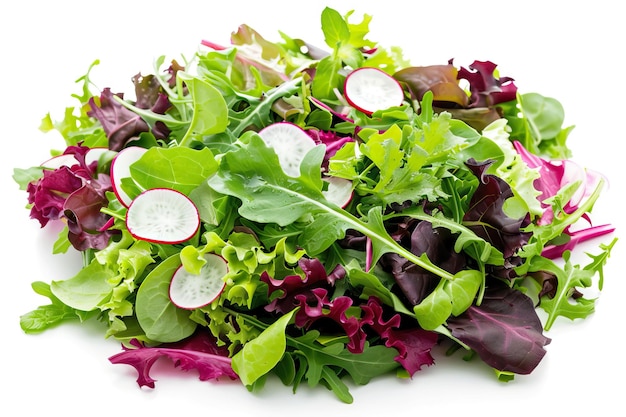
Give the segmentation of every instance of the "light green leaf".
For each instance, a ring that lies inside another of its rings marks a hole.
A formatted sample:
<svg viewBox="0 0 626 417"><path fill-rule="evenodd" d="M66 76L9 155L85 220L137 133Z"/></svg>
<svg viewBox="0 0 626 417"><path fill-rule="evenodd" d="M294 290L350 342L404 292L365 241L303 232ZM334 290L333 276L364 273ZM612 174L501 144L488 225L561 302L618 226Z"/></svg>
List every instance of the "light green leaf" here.
<svg viewBox="0 0 626 417"><path fill-rule="evenodd" d="M178 76L186 83L192 98L194 111L193 112L192 120L187 132L181 142L182 146L194 139L201 141L203 136L220 133L225 131L228 125L228 108L223 96L219 90L207 82L183 72L179 72Z"/></svg>
<svg viewBox="0 0 626 417"><path fill-rule="evenodd" d="M333 49L337 49L340 44L349 42L350 38L350 33L349 28L346 22L339 12L327 6L322 12L321 19L321 23L325 41L328 46Z"/></svg>
<svg viewBox="0 0 626 417"><path fill-rule="evenodd" d="M440 286L432 292L417 305L413 307L413 310L416 318L421 327L426 330L434 330L446 321L452 312L452 300L448 292L444 291Z"/></svg>
<svg viewBox="0 0 626 417"><path fill-rule="evenodd" d="M448 280L444 283L444 289L449 295L452 305L451 315L457 316L467 310L472 304L483 281L483 274L477 270L462 270L454 275L454 279Z"/></svg>
<svg viewBox="0 0 626 417"><path fill-rule="evenodd" d="M50 287L53 294L65 304L73 308L84 311L89 311L97 309L106 299L110 297L113 287L110 283L110 279L116 275L116 271L93 260L91 263L82 269L73 277L69 279L61 281L52 281Z"/></svg>
<svg viewBox="0 0 626 417"><path fill-rule="evenodd" d="M173 275L181 263L179 254L174 254L163 261L147 275L138 290L135 304L136 314L140 325L147 337L154 341L165 343L179 341L191 335L196 327L196 323L189 319L190 311L177 308L169 299L169 286Z"/></svg>
<svg viewBox="0 0 626 417"><path fill-rule="evenodd" d="M216 172L218 165L211 151L207 147L199 150L183 147L164 148L154 147L146 151L143 156L129 167L132 179L143 189L162 188L171 188L187 195Z"/></svg>
<svg viewBox="0 0 626 417"><path fill-rule="evenodd" d="M263 331L259 336L245 344L239 352L233 356L231 364L233 369L239 376L244 385L251 385L258 379L272 370L278 363L284 355L286 346L286 341L285 330L293 315L298 310L292 310L274 322Z"/></svg>

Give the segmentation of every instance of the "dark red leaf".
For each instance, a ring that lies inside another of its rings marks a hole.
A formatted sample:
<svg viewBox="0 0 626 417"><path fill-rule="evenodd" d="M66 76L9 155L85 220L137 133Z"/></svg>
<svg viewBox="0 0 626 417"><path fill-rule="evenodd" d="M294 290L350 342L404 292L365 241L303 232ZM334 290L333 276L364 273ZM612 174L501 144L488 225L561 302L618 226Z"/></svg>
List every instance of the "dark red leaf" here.
<svg viewBox="0 0 626 417"><path fill-rule="evenodd" d="M497 176L484 173L492 162L479 163L472 159L466 163L469 168L480 181L471 199L469 208L463 218L463 223L470 229L502 252L505 258L511 258L529 239L532 233L524 232L520 229L528 224L527 216L515 219L507 216L503 209L504 204L507 199L513 196L513 192L508 184Z"/></svg>
<svg viewBox="0 0 626 417"><path fill-rule="evenodd" d="M472 306L459 316L450 318L447 324L453 336L457 338L474 350L485 363L498 370L512 372L518 374L530 374L540 362L546 353L544 347L552 340L543 335L543 328L531 299L520 291L505 286L501 286L494 289L488 289L480 306Z"/></svg>

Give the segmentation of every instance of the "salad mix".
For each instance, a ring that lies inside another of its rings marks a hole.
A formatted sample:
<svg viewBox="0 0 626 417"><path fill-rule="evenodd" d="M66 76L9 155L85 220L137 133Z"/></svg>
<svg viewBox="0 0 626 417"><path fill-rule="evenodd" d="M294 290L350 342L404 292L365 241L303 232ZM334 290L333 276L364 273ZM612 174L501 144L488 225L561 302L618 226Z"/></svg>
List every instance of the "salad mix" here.
<svg viewBox="0 0 626 417"><path fill-rule="evenodd" d="M156 59L153 74L132 76L133 97L106 89L94 93L89 71L77 81L82 85L76 107L67 109L63 120L43 119L41 130L61 132L67 147L33 168L15 169L14 178L27 195L30 217L41 224L64 222L52 252L81 251L84 265L76 275L63 280L32 283L33 290L50 301L19 318L25 333L38 333L68 320L99 320L106 336L121 341L122 350L108 359L113 363L136 367L139 386L155 387L149 372L158 357L169 357L181 370L197 369L200 379L237 379L250 390L259 390L271 374L296 391L301 384L327 387L343 402L353 402L344 378L359 385L385 373L408 379L435 362L434 347L444 344L492 368L502 382L533 371L540 363L551 340L545 335L557 318L582 319L593 313L595 297L587 289L602 289L603 269L617 238L601 244L585 265L573 264L571 254L581 242L614 232L610 224L595 225L589 216L607 181L604 177L573 162L566 140L573 127L564 127L563 107L556 99L519 91L513 78L500 76L494 62L476 61L465 67L450 62L424 66L411 65L398 47L385 48L367 38L371 15L352 23L351 16L326 7L321 16L324 48L281 33L281 41L271 42L245 24L232 34L230 46L203 40L191 60Z"/></svg>

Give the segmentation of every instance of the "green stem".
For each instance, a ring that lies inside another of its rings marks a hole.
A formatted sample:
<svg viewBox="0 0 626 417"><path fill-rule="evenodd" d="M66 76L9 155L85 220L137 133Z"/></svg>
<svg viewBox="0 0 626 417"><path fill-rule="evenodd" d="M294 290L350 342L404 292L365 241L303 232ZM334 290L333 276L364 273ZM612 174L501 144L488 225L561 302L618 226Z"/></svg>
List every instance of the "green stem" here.
<svg viewBox="0 0 626 417"><path fill-rule="evenodd" d="M125 217L121 214L120 213L109 209L105 207L104 207L99 210L103 213L108 215L119 220L125 221Z"/></svg>
<svg viewBox="0 0 626 417"><path fill-rule="evenodd" d="M454 275L443 269L429 262L426 262L422 259L403 247L389 236L377 232L371 228L364 222L353 215L341 209L335 208L313 198L311 198L303 194L297 193L285 187L277 186L283 193L295 195L299 198L338 218L345 224L349 225L350 228L359 232L368 237L372 240L389 248L395 253L426 270L442 278L449 280L454 279Z"/></svg>

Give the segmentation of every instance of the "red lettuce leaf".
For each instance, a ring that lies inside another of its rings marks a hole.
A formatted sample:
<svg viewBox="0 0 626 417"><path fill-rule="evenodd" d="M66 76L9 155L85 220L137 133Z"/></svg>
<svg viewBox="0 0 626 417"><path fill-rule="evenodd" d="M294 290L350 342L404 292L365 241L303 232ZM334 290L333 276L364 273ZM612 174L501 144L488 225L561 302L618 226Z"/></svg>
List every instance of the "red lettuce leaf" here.
<svg viewBox="0 0 626 417"><path fill-rule="evenodd" d="M451 59L447 65L436 65L404 68L393 75L397 80L406 86L413 99L421 101L426 92L431 92L433 96L433 110L437 112L445 111L450 113L454 118L462 120L472 127L480 131L494 121L503 116L500 103L516 100L517 88L510 77L496 78L495 74L496 65L488 61L474 61L467 69L462 67L457 70ZM469 83L470 97L459 84L460 79L465 79Z"/></svg>
<svg viewBox="0 0 626 417"><path fill-rule="evenodd" d="M501 103L516 100L517 88L514 83L512 78L506 77L496 78L494 74L497 65L489 61L476 61L469 66L469 70L463 67L459 68L458 79L465 79L469 82L470 90L470 102L468 107L491 107Z"/></svg>
<svg viewBox="0 0 626 417"><path fill-rule="evenodd" d="M83 183L83 179L75 175L67 165L54 170L44 170L41 178L35 182L29 183L27 187L28 197L28 202L31 206L30 217L39 221L41 227L43 227L51 220L60 220L63 216L63 207L68 195L81 187Z"/></svg>
<svg viewBox="0 0 626 417"><path fill-rule="evenodd" d="M167 357L174 361L174 366L186 371L193 369L198 371L200 380L205 381L211 379L217 379L221 377L227 377L234 380L239 378L231 366L231 360L224 349L217 346L216 342L208 332L198 332L192 336L180 342L165 344L154 347L148 347L134 339L130 342L135 348L129 348L123 347L124 351L110 357L110 362L114 364L126 364L135 368L138 373L137 383L140 387L147 386L154 389L155 381L149 374L152 367L160 357Z"/></svg>
<svg viewBox="0 0 626 417"><path fill-rule="evenodd" d="M546 353L544 347L550 343L551 339L543 335L543 326L536 313L536 309L531 299L520 291L504 286L487 290L480 306L472 306L459 316L449 318L447 325L453 335L474 350L485 363L498 370L520 374L530 374L540 362Z"/></svg>
<svg viewBox="0 0 626 417"><path fill-rule="evenodd" d="M340 326L348 337L349 341L346 347L351 353L359 353L363 352L367 336L362 327L367 321L351 315L346 314L347 310L353 306L353 300L347 296L340 296L333 299L332 301L328 299L328 293L326 289L322 288L313 288L309 295L299 294L294 297L301 307L295 315L295 325L301 328L309 328L321 319L328 319Z"/></svg>
<svg viewBox="0 0 626 417"><path fill-rule="evenodd" d="M484 173L492 162L488 161L480 163L470 159L466 164L479 180L479 185L472 196L469 208L463 218L463 222L466 226L503 253L505 259L511 259L520 248L526 244L532 234L528 232L522 232L522 228L528 224L529 220L528 216L515 219L507 216L503 209L504 203L507 199L513 196L513 192L508 184L497 176Z"/></svg>
<svg viewBox="0 0 626 417"><path fill-rule="evenodd" d="M434 364L434 359L431 354L432 349L436 344L438 340L438 335L434 332L424 330L419 327L400 329L401 323L401 317L397 312L388 320L383 320L383 307L378 299L374 297L370 297L366 305L361 308L369 313L368 315L371 319L368 324L385 342L385 346L395 348L399 353L395 360L412 376L424 366L430 366Z"/></svg>
<svg viewBox="0 0 626 417"><path fill-rule="evenodd" d="M406 85L413 98L419 101L423 99L424 94L428 91L433 92L433 103L437 106L459 108L466 108L469 103L468 96L458 84L458 70L451 64L445 65L417 66L401 69L392 76L400 82Z"/></svg>
<svg viewBox="0 0 626 417"><path fill-rule="evenodd" d="M456 273L466 266L465 254L454 251L454 242L457 238L447 228L433 228L430 222L407 218L397 224L397 228L390 232L393 238L416 255L426 254L431 261L452 274ZM408 261L404 258L392 253L387 253L381 259L381 265L393 275L395 280L403 294L412 305L417 305L433 290L440 280L440 277Z"/></svg>
<svg viewBox="0 0 626 417"><path fill-rule="evenodd" d="M89 105L91 109L88 113L88 115L97 119L101 123L109 142L109 149L115 151L119 151L124 148L128 141L136 137L142 132L148 132L150 129L146 122L138 115L125 107L114 99L114 95L109 88L105 88L102 92L98 104L93 97L89 100ZM118 97L123 98L123 94L116 94Z"/></svg>
<svg viewBox="0 0 626 417"><path fill-rule="evenodd" d="M168 95L164 93L159 81L157 77L153 75L148 75L144 76L139 73L132 78L135 88L136 101L135 106L142 109L151 109L154 113L163 114L172 106ZM163 139L169 136L171 131L162 121L156 121L152 129L153 134L158 138ZM181 68L174 67L175 63L170 67L169 71L175 73Z"/></svg>
<svg viewBox="0 0 626 417"><path fill-rule="evenodd" d="M102 230L111 217L102 213L101 209L109 204L105 194L112 189L110 178L107 174L96 174L97 168L96 160L88 165L84 157L90 148L79 145L68 147L63 154L73 155L77 162L71 166L62 166L53 170L44 170L43 175L39 180L29 183L27 187L28 200L31 205L31 218L38 220L42 228L51 220L66 220L68 228L68 239L74 248L81 251L91 248L102 249L107 246L111 236L120 232L113 230Z"/></svg>
<svg viewBox="0 0 626 417"><path fill-rule="evenodd" d="M264 309L269 312L276 312L284 314L294 309L299 303L295 296L304 295L305 299L314 301L315 297L311 292L312 289L322 287L331 288L335 280L343 278L345 271L342 267L337 267L331 274L327 274L324 266L317 258L301 258L298 263L299 268L304 272L304 277L297 275L293 275L287 276L283 279L275 279L269 276L268 272L262 272L260 280L268 285L268 294L272 300Z"/></svg>

